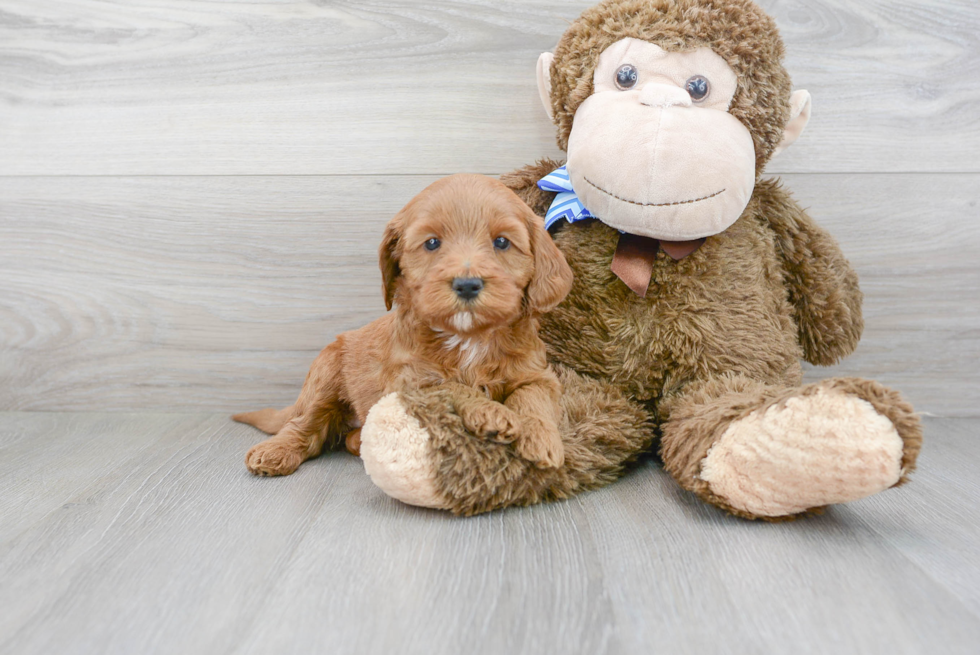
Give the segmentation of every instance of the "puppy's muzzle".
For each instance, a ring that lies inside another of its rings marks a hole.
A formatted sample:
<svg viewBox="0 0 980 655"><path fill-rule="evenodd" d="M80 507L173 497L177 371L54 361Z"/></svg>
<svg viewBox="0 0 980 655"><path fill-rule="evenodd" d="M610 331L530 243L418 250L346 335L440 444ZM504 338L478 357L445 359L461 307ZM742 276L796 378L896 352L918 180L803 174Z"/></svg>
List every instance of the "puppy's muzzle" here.
<svg viewBox="0 0 980 655"><path fill-rule="evenodd" d="M454 278L452 282L452 287L458 297L465 301L470 301L477 297L485 285L481 278L469 277L464 278Z"/></svg>

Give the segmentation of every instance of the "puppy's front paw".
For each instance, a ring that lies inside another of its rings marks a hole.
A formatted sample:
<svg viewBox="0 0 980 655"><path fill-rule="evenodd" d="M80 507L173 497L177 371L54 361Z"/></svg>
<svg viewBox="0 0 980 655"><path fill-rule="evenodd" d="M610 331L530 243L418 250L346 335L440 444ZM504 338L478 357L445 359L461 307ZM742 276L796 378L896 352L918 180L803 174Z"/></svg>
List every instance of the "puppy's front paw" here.
<svg viewBox="0 0 980 655"><path fill-rule="evenodd" d="M502 404L491 400L485 400L468 404L457 409L467 430L479 436L490 438L503 443L508 443L519 437L521 426L521 419L515 412Z"/></svg>
<svg viewBox="0 0 980 655"><path fill-rule="evenodd" d="M246 455L246 465L249 471L259 476L271 476L288 475L294 472L304 460L301 452L297 452L296 448L272 438L262 442L251 448Z"/></svg>
<svg viewBox="0 0 980 655"><path fill-rule="evenodd" d="M557 427L534 419L526 420L521 438L516 441L515 446L519 455L525 459L535 463L538 468L560 468L564 463L564 447Z"/></svg>

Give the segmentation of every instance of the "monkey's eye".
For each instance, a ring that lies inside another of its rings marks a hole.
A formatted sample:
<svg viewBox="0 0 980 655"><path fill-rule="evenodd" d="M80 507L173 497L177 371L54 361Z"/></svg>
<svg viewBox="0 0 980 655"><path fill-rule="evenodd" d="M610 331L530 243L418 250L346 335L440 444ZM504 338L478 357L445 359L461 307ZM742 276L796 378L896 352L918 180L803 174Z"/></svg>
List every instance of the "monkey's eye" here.
<svg viewBox="0 0 980 655"><path fill-rule="evenodd" d="M441 244L440 240L436 238L431 238L425 241L423 245L425 249L429 251L433 251L439 248Z"/></svg>
<svg viewBox="0 0 980 655"><path fill-rule="evenodd" d="M616 71L615 82L618 87L623 90L627 90L635 86L638 79L638 71L632 64L624 64Z"/></svg>
<svg viewBox="0 0 980 655"><path fill-rule="evenodd" d="M502 250L506 250L510 247L511 243L507 238L501 236L494 239L493 244L495 249Z"/></svg>
<svg viewBox="0 0 980 655"><path fill-rule="evenodd" d="M685 88L694 102L699 102L705 99L708 95L710 91L710 85L708 80L704 77L700 75L695 75L687 80L685 84Z"/></svg>

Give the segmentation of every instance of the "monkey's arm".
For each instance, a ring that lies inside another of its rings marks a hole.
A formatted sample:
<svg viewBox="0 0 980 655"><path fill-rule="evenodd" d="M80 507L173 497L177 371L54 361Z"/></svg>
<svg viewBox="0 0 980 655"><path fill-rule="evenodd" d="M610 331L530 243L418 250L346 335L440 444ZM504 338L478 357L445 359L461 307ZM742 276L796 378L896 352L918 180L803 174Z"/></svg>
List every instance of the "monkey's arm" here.
<svg viewBox="0 0 980 655"><path fill-rule="evenodd" d="M790 301L794 307L799 336L806 361L818 365L832 365L855 350L864 326L861 309L862 297L857 276L844 256L834 238L814 222L776 180L763 180L756 185L756 193L761 202L761 211L775 232L777 252L782 261Z"/></svg>
<svg viewBox="0 0 980 655"><path fill-rule="evenodd" d="M561 161L546 159L542 159L535 163L502 175L500 180L526 202L535 213L544 217L556 194L552 192L543 191L537 186L537 182L563 165Z"/></svg>

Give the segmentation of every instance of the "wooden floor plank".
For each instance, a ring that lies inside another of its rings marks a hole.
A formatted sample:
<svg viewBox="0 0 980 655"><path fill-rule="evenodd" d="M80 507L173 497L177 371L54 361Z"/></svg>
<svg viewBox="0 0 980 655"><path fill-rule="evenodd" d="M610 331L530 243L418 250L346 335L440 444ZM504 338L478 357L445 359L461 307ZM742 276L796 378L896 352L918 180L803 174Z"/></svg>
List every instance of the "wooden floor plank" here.
<svg viewBox="0 0 980 655"><path fill-rule="evenodd" d="M187 415L124 415L36 413L5 413L0 431L0 515L3 527L0 537L0 548L48 516L87 502L117 484L135 462L145 459L163 441L172 449L175 435L195 433L201 418Z"/></svg>
<svg viewBox="0 0 980 655"><path fill-rule="evenodd" d="M724 634L725 652L887 652L926 653L938 648L967 653L980 628L980 616L965 605L964 599L908 558L894 542L900 535L935 557L962 561L963 540L917 540L920 530L894 530L889 540L867 526L880 518L868 503L891 504L899 512L916 493L916 480L904 489L889 491L877 498L829 510L825 515L787 524L755 524L733 521L680 490L654 462L647 462L656 485L632 476L581 501L589 504L588 518L606 578L618 581L609 588L619 632L630 635L632 650L655 642L667 652L717 652L718 634ZM964 586L980 584L975 563L969 563L962 572ZM945 434L928 429L929 436L940 440Z"/></svg>
<svg viewBox="0 0 980 655"><path fill-rule="evenodd" d="M977 538L975 464L978 419L928 420L921 469L906 487L790 524L751 523L728 517L684 493L649 459L616 484L569 501L463 519L399 504L374 488L357 459L338 452L307 463L291 478L253 478L243 469L242 454L260 435L221 416L105 415L0 413L0 449L33 443L43 455L46 436L56 444L81 439L95 451L116 449L125 434L144 447L135 458L75 462L67 451L20 462L27 475L16 485L22 497L72 499L0 547L0 651L16 653L242 653L327 650L338 653L480 653L639 652L653 644L665 652L969 653L980 637L976 589L980 587L980 571L971 547ZM1 508L0 532L30 509L9 503Z"/></svg>
<svg viewBox="0 0 980 655"><path fill-rule="evenodd" d="M594 0L436 0L424 3L356 0L313 3L289 0L256 3L142 2L95 0L7 0L0 15L0 175L348 174L438 174L466 171L498 174L542 156L555 156L554 132L540 106L533 76L538 53L552 49L569 22ZM845 0L765 0L762 4L777 19L788 48L787 66L797 86L813 93L814 115L805 137L770 168L775 172L906 171L980 172L980 120L975 109L980 99L980 6L973 0L878 0L856 3Z"/></svg>
<svg viewBox="0 0 980 655"><path fill-rule="evenodd" d="M900 503L896 496L886 495L865 500L849 516L860 520L947 589L975 614L980 617L980 562L977 529L980 524L980 480L977 475L980 458L980 422L949 419L935 419L926 421L926 438L919 469L914 475L914 485L902 490Z"/></svg>
<svg viewBox="0 0 980 655"><path fill-rule="evenodd" d="M0 548L0 574L4 611L0 617L0 651L23 653L146 653L159 652L220 653L245 629L292 554L336 479L313 467L286 481L253 478L244 468L244 452L258 435L222 416L205 421L192 430L171 430L168 440L118 469L90 467L89 473L96 481L107 475L113 482L75 500L58 513ZM111 433L87 435L93 447L111 447L116 439ZM335 461L336 471L363 471L353 459ZM158 418L146 418L148 430ZM34 471L44 471L41 459Z"/></svg>
<svg viewBox="0 0 980 655"><path fill-rule="evenodd" d="M386 220L435 176L349 177L161 178L0 178L0 409L49 410L233 410L292 402L315 354L338 333L364 324L384 313L375 251ZM865 295L866 335L856 354L831 370L810 371L811 379L832 374L870 376L902 389L921 411L950 416L977 416L980 409L980 371L972 364L980 355L980 274L974 253L980 251L980 175L786 175L783 182L837 238L860 274Z"/></svg>
<svg viewBox="0 0 980 655"><path fill-rule="evenodd" d="M582 529L582 512L576 504L563 504L519 512L503 512L465 521L432 511L408 509L366 487L359 503L339 495L311 528L284 578L270 593L266 607L242 641L242 653L271 652L287 633L292 647L301 652L316 650L326 634L332 635L331 646L339 653L440 653L485 652L526 654L579 651L593 653L607 652L613 629L611 606L603 599L599 566L587 534ZM377 630L352 630L348 627L363 620ZM332 566L323 566L324 544L337 544L328 550Z"/></svg>

